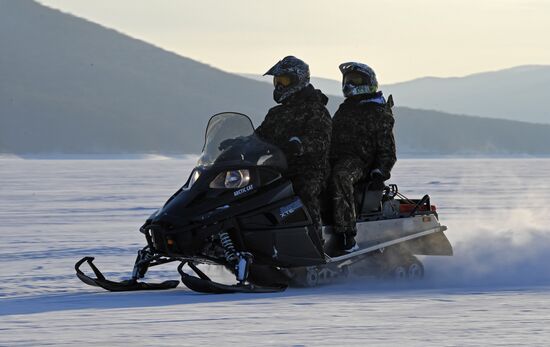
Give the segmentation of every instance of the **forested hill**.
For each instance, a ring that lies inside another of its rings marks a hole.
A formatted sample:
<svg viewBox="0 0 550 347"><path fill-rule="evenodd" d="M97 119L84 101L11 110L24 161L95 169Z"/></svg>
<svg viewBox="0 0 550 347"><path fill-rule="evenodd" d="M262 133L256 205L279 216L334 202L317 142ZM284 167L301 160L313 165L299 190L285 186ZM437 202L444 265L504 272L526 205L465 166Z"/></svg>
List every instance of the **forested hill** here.
<svg viewBox="0 0 550 347"><path fill-rule="evenodd" d="M523 154L540 155L550 155L550 125L535 124L508 120L456 115L434 111L422 110L400 107L395 110L396 118L395 132L400 153L419 154L470 155L519 155Z"/></svg>
<svg viewBox="0 0 550 347"><path fill-rule="evenodd" d="M50 9L30 0L0 0L0 141L15 152L167 152L196 151L201 148L202 130L210 114L228 110L242 111L255 118L262 117L267 107L273 104L271 86L234 75L167 51L82 19Z"/></svg>
<svg viewBox="0 0 550 347"><path fill-rule="evenodd" d="M210 115L224 111L238 111L250 115L256 126L273 104L271 85L225 72L71 15L50 9L30 0L0 0L0 152L17 154L101 154L152 153L169 154L196 153L202 148L203 130ZM396 112L396 132L399 151L406 153L462 154L466 153L495 154L509 153L546 154L550 152L550 126L451 115L437 112L398 108ZM331 112L343 100L339 97L331 97ZM274 62L265 62L267 68Z"/></svg>

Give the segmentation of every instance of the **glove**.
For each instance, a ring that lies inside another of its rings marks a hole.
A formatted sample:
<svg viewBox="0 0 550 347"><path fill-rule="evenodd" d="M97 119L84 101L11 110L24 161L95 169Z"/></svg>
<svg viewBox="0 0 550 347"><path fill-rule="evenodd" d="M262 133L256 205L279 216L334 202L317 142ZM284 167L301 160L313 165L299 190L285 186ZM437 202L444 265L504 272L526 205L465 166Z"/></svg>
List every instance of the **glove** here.
<svg viewBox="0 0 550 347"><path fill-rule="evenodd" d="M240 137L237 138L227 139L221 142L219 146L218 147L219 150L222 151L230 147L237 145L239 145L245 142L244 138Z"/></svg>
<svg viewBox="0 0 550 347"><path fill-rule="evenodd" d="M374 169L376 170L371 171L370 176L371 177L370 190L383 190L385 187L385 179L382 173L379 169Z"/></svg>
<svg viewBox="0 0 550 347"><path fill-rule="evenodd" d="M289 139L288 148L289 152L293 155L298 157L303 155L304 151L304 149L301 140L297 137L292 137Z"/></svg>

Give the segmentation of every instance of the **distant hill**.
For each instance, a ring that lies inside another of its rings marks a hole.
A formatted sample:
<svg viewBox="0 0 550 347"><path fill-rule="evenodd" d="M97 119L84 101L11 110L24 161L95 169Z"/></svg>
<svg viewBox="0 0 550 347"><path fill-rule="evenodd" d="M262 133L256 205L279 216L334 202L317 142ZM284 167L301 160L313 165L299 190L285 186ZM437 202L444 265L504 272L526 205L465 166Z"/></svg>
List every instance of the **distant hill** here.
<svg viewBox="0 0 550 347"><path fill-rule="evenodd" d="M57 151L62 152L135 152L144 151L179 152L195 152L201 149L202 128L213 113L229 110L241 111L256 119L263 118L266 109L274 104L271 98L272 88L264 83L254 82L183 57L79 18L50 9L29 0L0 0L0 140L17 152Z"/></svg>
<svg viewBox="0 0 550 347"><path fill-rule="evenodd" d="M399 106L395 111L396 116L395 133L398 145L398 149L401 154L462 155L519 155L523 154L542 155L550 155L550 125L535 124L523 122L468 116L461 116L434 111L413 109Z"/></svg>
<svg viewBox="0 0 550 347"><path fill-rule="evenodd" d="M100 154L151 153L170 154L197 153L202 146L204 127L210 115L218 112L230 110L249 114L257 125L273 104L271 85L228 73L167 51L82 19L50 9L29 0L0 0L0 152L17 154L34 153ZM403 153L442 154L550 154L550 127L522 123L452 115L437 112L396 108L396 133L399 151ZM331 97L330 108L332 112L342 101L342 97ZM326 88L320 81L317 87Z"/></svg>
<svg viewBox="0 0 550 347"><path fill-rule="evenodd" d="M503 70L475 74L463 77L445 78L427 77L396 84L382 85L380 89L387 95L393 94L396 105L424 109L429 109L458 114L464 114L537 123L545 123L550 124L550 99L548 95L550 91L550 66L530 65L532 66L520 66ZM341 96L341 82L329 79L312 77L312 83L320 88L328 94ZM252 79L260 80L259 76L251 74L242 75Z"/></svg>
<svg viewBox="0 0 550 347"><path fill-rule="evenodd" d="M399 105L415 108L431 109L460 114L466 114L538 123L550 123L550 66L521 66L504 70L475 74L458 78L439 78L427 77L407 82L384 86L385 92L394 94Z"/></svg>

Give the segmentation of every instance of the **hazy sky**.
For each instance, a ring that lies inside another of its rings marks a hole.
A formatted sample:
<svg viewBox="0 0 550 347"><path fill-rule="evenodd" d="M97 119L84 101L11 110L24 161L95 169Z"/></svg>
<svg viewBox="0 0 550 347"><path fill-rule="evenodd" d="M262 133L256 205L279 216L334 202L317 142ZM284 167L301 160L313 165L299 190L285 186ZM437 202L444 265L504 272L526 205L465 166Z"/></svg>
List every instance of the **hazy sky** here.
<svg viewBox="0 0 550 347"><path fill-rule="evenodd" d="M231 72L263 73L280 58L290 54L298 56L308 62L314 76L340 79L338 64L345 61L355 60L367 63L376 70L381 83L391 83L424 76L460 76L472 73L527 64L550 64L550 0L463 0L459 1L427 0L414 1L408 0L354 0L340 1L318 0L279 0L275 1L215 0L39 0L42 3L91 20L185 56Z"/></svg>

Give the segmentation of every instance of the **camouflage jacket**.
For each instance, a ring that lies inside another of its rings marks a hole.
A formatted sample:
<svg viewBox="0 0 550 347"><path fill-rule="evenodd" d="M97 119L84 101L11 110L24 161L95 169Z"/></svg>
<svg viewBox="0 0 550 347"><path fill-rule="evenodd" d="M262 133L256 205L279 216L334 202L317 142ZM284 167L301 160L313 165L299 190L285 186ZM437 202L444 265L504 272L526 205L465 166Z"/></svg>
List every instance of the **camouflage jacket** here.
<svg viewBox="0 0 550 347"><path fill-rule="evenodd" d="M390 105L386 103L367 102L364 97L352 97L345 100L340 106L333 118L333 123L331 153L331 162L341 157L356 157L362 160L369 174L371 170L379 169L387 180L390 176L390 172L396 161L396 149L393 131L394 119Z"/></svg>
<svg viewBox="0 0 550 347"><path fill-rule="evenodd" d="M329 153L332 127L330 114L325 106L329 99L319 90L315 89L310 85L295 94L282 104L271 108L262 123L256 130L257 136L281 148L287 157L288 167L287 176L293 176L297 174L327 178L330 172L329 163ZM295 156L290 152L289 139L293 137L298 137L302 143L304 151L302 156Z"/></svg>

